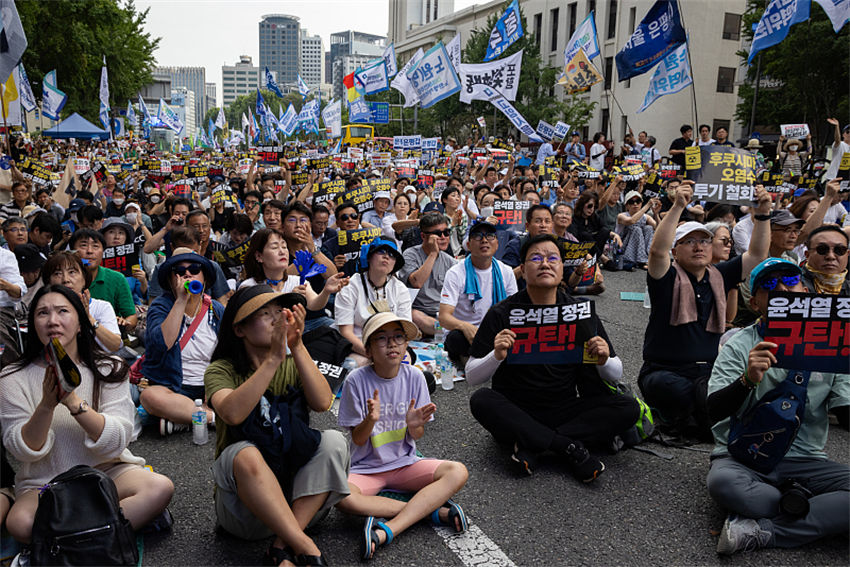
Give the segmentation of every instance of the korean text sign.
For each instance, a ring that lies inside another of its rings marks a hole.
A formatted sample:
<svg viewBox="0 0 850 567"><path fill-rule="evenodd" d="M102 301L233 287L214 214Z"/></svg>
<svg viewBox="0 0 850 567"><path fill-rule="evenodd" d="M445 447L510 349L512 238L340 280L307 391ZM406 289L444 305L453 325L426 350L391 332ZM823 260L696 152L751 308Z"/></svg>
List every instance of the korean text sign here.
<svg viewBox="0 0 850 567"><path fill-rule="evenodd" d="M586 354L586 344L589 339L596 335L595 308L593 301L586 300L566 305L530 305L513 307L509 313L509 327L517 336L506 358L507 364L576 364L596 361Z"/></svg>
<svg viewBox="0 0 850 567"><path fill-rule="evenodd" d="M694 199L720 203L751 205L754 199L754 184L756 180L756 157L747 150L720 146L693 146L685 149L687 179L694 180Z"/></svg>

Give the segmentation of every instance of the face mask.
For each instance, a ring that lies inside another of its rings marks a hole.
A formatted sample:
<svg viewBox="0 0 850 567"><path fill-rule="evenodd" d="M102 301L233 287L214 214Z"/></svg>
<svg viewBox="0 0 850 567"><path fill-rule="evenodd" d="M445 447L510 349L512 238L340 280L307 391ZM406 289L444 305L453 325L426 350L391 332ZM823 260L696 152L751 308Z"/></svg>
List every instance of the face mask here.
<svg viewBox="0 0 850 567"><path fill-rule="evenodd" d="M161 201L161 197L158 195L151 195L150 197L150 201L155 204L160 202Z"/></svg>
<svg viewBox="0 0 850 567"><path fill-rule="evenodd" d="M136 222L138 217L138 213L127 213L126 215L126 219L128 223L132 225Z"/></svg>
<svg viewBox="0 0 850 567"><path fill-rule="evenodd" d="M126 199L113 199L113 203L118 207L122 206L124 204L125 200Z"/></svg>
<svg viewBox="0 0 850 567"><path fill-rule="evenodd" d="M263 201L263 203L266 203L272 200L271 198L265 198Z"/></svg>
<svg viewBox="0 0 850 567"><path fill-rule="evenodd" d="M793 145L788 148L792 151L797 151L798 147L799 146Z"/></svg>

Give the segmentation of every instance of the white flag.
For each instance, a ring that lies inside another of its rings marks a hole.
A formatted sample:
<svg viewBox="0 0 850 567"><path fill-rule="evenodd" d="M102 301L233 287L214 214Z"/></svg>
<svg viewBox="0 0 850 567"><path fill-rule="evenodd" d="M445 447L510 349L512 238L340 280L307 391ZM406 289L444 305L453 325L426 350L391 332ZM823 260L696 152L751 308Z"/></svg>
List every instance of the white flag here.
<svg viewBox="0 0 850 567"><path fill-rule="evenodd" d="M647 108L657 99L662 96L678 92L693 83L687 52L687 42L683 44L664 58L656 67L649 84L648 90L643 103L636 113L642 112Z"/></svg>
<svg viewBox="0 0 850 567"><path fill-rule="evenodd" d="M445 46L450 60L455 69L458 70L461 63L461 37L459 33Z"/></svg>
<svg viewBox="0 0 850 567"><path fill-rule="evenodd" d="M60 112L66 103L67 97L64 92L59 90L56 83L56 70L52 70L44 76L43 83L42 111L45 116L53 120L59 120Z"/></svg>
<svg viewBox="0 0 850 567"><path fill-rule="evenodd" d="M374 94L389 89L389 84L388 73L385 59L376 59L366 64L364 68L354 73L354 83L356 91L362 95Z"/></svg>
<svg viewBox="0 0 850 567"><path fill-rule="evenodd" d="M184 125L175 111L171 108L168 105L163 99L160 99L157 117L164 126L169 128L178 134L183 130Z"/></svg>
<svg viewBox="0 0 850 567"><path fill-rule="evenodd" d="M391 87L397 90L404 95L405 99L404 108L413 107L419 100L418 95L410 83L407 77L407 73L413 66L417 64L424 55L424 50L420 47L413 56L404 66L399 72L391 83Z"/></svg>
<svg viewBox="0 0 850 567"><path fill-rule="evenodd" d="M386 63L386 70L388 77L394 77L398 72L396 56L393 43L390 43L384 51L383 54L383 58Z"/></svg>
<svg viewBox="0 0 850 567"><path fill-rule="evenodd" d="M468 105L474 100L490 100L483 92L486 87L499 92L502 96L511 101L515 101L517 96L523 52L522 49L515 54L505 58L487 63L477 64L460 64L457 69L461 84L460 101Z"/></svg>
<svg viewBox="0 0 850 567"><path fill-rule="evenodd" d="M342 113L341 102L339 99L328 104L322 111L322 118L327 130L329 131L329 137L336 138L341 136L342 118Z"/></svg>
<svg viewBox="0 0 850 567"><path fill-rule="evenodd" d="M100 83L100 88L99 92L100 106L99 118L105 129L111 130L110 128L109 115L110 108L109 101L109 96L108 77L105 57L104 55Z"/></svg>
<svg viewBox="0 0 850 567"><path fill-rule="evenodd" d="M220 108L215 122L215 126L221 129L225 129L226 124L226 120L224 116L223 110Z"/></svg>
<svg viewBox="0 0 850 567"><path fill-rule="evenodd" d="M19 74L18 80L19 86L19 93L22 107L25 111L30 112L36 109L36 102L26 73L22 63L18 65L17 70Z"/></svg>
<svg viewBox="0 0 850 567"><path fill-rule="evenodd" d="M5 83L19 62L28 44L14 0L0 0L0 17L2 28L2 41L0 41L0 83Z"/></svg>
<svg viewBox="0 0 850 567"><path fill-rule="evenodd" d="M297 125L297 114L291 102L286 112L279 121L279 128L286 137L290 137L293 133Z"/></svg>
<svg viewBox="0 0 850 567"><path fill-rule="evenodd" d="M841 29L850 19L850 0L814 0L823 8L833 25L834 31L837 35Z"/></svg>
<svg viewBox="0 0 850 567"><path fill-rule="evenodd" d="M422 108L427 108L440 101L460 91L460 82L455 71L450 62L444 46L440 41L434 46L406 73L411 85L415 90L420 101Z"/></svg>

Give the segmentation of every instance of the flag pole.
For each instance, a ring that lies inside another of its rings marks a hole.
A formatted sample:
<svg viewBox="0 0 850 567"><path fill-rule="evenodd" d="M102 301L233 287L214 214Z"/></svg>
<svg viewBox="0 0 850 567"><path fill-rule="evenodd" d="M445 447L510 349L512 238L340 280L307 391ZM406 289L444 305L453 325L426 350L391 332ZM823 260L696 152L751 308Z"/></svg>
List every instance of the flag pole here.
<svg viewBox="0 0 850 567"><path fill-rule="evenodd" d="M12 157L9 129L7 123L7 116L5 101L5 91L0 96L0 108L2 108L3 120L4 127L5 133L5 137L9 156ZM5 84L4 87L5 90Z"/></svg>
<svg viewBox="0 0 850 567"><path fill-rule="evenodd" d="M691 51L689 41L689 35L687 32L687 28L685 24L681 2L676 0L682 25L682 26L686 31L686 49L688 58L688 62L691 72L691 80L692 94L694 109L694 125L697 129L699 127L698 112L695 83L695 76L694 69L691 58Z"/></svg>

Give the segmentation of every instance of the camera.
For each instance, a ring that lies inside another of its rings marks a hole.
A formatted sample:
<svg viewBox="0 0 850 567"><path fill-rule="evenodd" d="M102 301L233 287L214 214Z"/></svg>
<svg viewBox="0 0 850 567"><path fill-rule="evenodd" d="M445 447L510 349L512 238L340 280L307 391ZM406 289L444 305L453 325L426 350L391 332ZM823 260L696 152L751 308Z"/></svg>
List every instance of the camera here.
<svg viewBox="0 0 850 567"><path fill-rule="evenodd" d="M803 517L807 515L810 507L809 500L814 494L802 484L794 479L788 479L780 485L781 497L780 495L779 508L782 513L795 518Z"/></svg>

